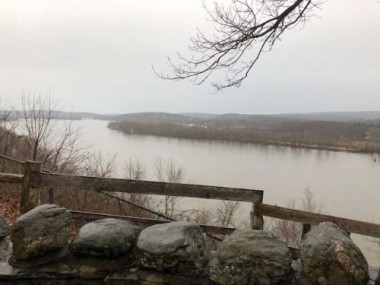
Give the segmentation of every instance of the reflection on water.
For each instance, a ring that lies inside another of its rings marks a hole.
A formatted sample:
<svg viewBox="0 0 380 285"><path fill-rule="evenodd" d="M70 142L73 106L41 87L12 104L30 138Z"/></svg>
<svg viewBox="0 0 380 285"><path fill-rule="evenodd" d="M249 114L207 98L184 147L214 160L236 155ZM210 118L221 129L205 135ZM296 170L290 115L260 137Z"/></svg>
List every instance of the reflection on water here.
<svg viewBox="0 0 380 285"><path fill-rule="evenodd" d="M76 122L82 129L83 141L84 145L90 145L95 149L99 149L110 156L117 155L116 161L118 171L117 175L122 177L125 162L130 158L137 159L147 167L147 179L154 180L154 173L153 169L154 161L157 157L172 158L178 164L183 166L186 172L186 182L191 183L258 189L264 189L264 202L269 204L286 206L289 199L301 197L305 189L309 188L314 192L317 199L325 205L326 212L330 214L355 219L380 223L380 212L378 207L380 200L380 155L361 154L305 149L300 149L278 146L252 145L239 143L200 141L159 137L132 135L128 135L108 129L105 121L84 120ZM373 244L366 240L355 238L360 244L371 264L380 264L377 258L380 254L375 251ZM189 208L198 207L214 207L215 203L208 201L199 202L193 199L187 199L182 202ZM249 206L245 206L242 216L248 217Z"/></svg>

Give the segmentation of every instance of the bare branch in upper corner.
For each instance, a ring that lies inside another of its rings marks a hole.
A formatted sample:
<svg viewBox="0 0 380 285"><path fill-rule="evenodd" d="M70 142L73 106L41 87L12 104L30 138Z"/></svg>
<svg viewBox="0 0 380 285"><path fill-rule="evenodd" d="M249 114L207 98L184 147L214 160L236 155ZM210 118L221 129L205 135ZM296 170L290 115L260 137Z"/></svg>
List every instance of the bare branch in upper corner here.
<svg viewBox="0 0 380 285"><path fill-rule="evenodd" d="M270 51L276 42L281 39L282 34L287 30L304 23L311 17L314 10L319 8L322 0L231 0L231 4L227 6L215 2L212 11L205 6L211 21L214 25L214 33L210 36L199 30L189 45L190 57L178 53L178 57L174 62L171 58L167 58L172 71L171 74L156 74L161 78L169 80L175 80L190 79L194 84L198 85L210 80L213 87L218 91L232 86L239 87L242 82L248 75L261 56L263 52ZM211 76L220 71L224 73L224 78L215 82Z"/></svg>

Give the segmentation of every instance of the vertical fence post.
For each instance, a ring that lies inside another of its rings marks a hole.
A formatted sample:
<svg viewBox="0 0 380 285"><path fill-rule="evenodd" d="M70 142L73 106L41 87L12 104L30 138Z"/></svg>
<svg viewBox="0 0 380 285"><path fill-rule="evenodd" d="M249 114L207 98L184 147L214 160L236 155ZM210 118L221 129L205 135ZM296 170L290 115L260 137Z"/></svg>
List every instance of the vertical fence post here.
<svg viewBox="0 0 380 285"><path fill-rule="evenodd" d="M21 195L21 203L20 208L21 214L22 214L30 210L39 205L40 201L40 189L38 188L34 188L30 187L30 173L35 172L41 172L42 170L42 164L41 162L31 161L26 161L24 165L24 176L23 187Z"/></svg>
<svg viewBox="0 0 380 285"><path fill-rule="evenodd" d="M311 225L309 224L303 224L302 231L302 235L301 239L303 240L304 239L306 234L310 231L311 227Z"/></svg>
<svg viewBox="0 0 380 285"><path fill-rule="evenodd" d="M54 187L49 187L49 193L48 191L49 195L49 202L50 204L54 204Z"/></svg>
<svg viewBox="0 0 380 285"><path fill-rule="evenodd" d="M257 230L262 230L264 226L264 223L263 216L258 214L257 213L255 210L255 205L257 204L261 204L263 201L263 197L260 197L262 198L258 201L252 203L252 211L250 212L251 228Z"/></svg>

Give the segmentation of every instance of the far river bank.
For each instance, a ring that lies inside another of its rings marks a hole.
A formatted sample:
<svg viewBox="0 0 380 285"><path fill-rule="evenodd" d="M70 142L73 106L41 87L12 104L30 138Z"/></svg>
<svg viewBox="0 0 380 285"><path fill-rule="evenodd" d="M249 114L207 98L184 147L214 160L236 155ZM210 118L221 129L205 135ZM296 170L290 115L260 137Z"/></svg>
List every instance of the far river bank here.
<svg viewBox="0 0 380 285"><path fill-rule="evenodd" d="M277 139L266 139L266 134L260 133L260 132L253 134L251 133L243 135L239 133L234 132L230 135L226 134L225 130L222 131L218 130L206 133L193 127L188 129L183 129L183 127L162 128L160 125L150 124L140 124L125 122L110 122L108 126L111 130L118 131L127 135L135 135L150 136L203 141L209 141L230 142L247 144L282 146L294 148L310 149L331 151L340 152L375 154L380 154L380 139L378 143L371 141L344 141L346 142L336 141L329 145L326 141L322 144L318 143L318 138L313 139L309 142L295 141L286 141L281 138Z"/></svg>

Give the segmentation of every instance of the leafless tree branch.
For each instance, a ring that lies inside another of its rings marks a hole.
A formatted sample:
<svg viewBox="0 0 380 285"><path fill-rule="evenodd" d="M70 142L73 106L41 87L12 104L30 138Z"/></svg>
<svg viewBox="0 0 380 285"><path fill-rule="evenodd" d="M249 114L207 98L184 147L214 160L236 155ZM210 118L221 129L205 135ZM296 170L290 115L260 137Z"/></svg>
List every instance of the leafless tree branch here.
<svg viewBox="0 0 380 285"><path fill-rule="evenodd" d="M175 62L169 57L168 61L172 74L156 74L163 79L174 80L190 79L195 84L199 85L210 79L215 72L223 71L225 75L223 79L216 82L212 80L212 86L218 91L232 86L239 87L242 82L248 75L263 53L271 50L275 43L280 40L282 35L285 31L305 22L313 15L312 10L319 9L322 0L231 0L229 7L215 2L213 11L205 7L210 19L215 24L215 31L213 35L209 36L198 30L189 47L192 56L184 56L178 53L178 58Z"/></svg>
<svg viewBox="0 0 380 285"><path fill-rule="evenodd" d="M39 160L43 162L45 170L56 172L72 172L76 171L81 163L85 160L86 156L84 149L79 146L80 133L78 128L75 128L72 120L62 121L62 124L58 124L58 113L56 110L57 105L50 99L50 93L33 92L29 90L22 93L22 109L20 113L21 125L24 136L23 139L25 146L22 151L25 158L33 160Z"/></svg>

